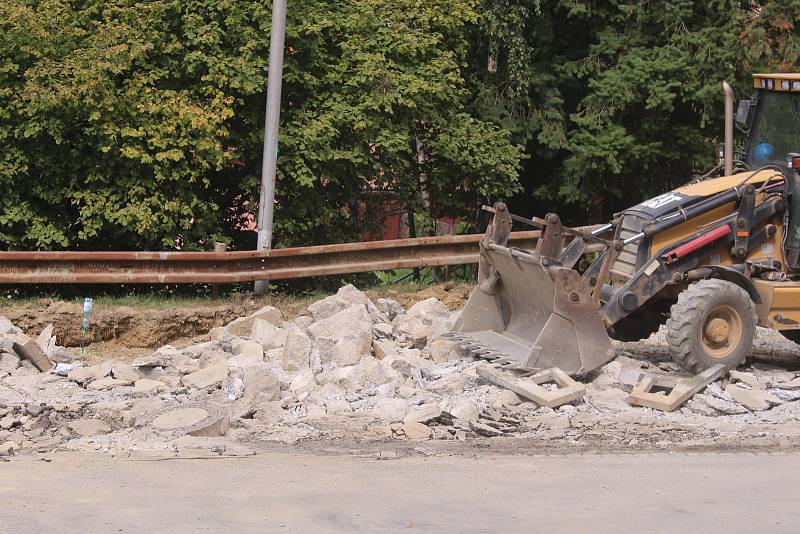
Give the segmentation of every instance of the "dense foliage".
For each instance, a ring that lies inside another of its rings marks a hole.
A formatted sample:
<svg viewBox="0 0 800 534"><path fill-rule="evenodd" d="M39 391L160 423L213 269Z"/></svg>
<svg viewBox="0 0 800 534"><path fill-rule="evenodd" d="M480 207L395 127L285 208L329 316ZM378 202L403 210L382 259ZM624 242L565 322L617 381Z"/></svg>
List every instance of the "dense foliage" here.
<svg viewBox="0 0 800 534"><path fill-rule="evenodd" d="M527 194L516 197L516 211L574 206L568 213L573 222L596 221L640 199L686 182L690 176L715 165L715 146L721 137L723 100L720 82L727 79L741 96L752 91L751 73L768 70L796 71L800 45L798 30L800 7L799 1L669 0L648 1L501 0L493 3L477 30L476 48L472 52L476 114L499 122L514 132L516 142L525 143L531 157L521 178ZM500 58L495 74L480 68L493 53Z"/></svg>
<svg viewBox="0 0 800 534"><path fill-rule="evenodd" d="M722 79L733 81L738 93L749 91L749 72L768 69L795 70L799 53L800 1L671 0L598 2L578 0L293 0L289 3L275 232L277 245L318 243L358 238L368 220L362 206L396 206L434 215L460 215L473 222L478 203L508 197L517 211L530 214L558 207L575 223L601 218L639 198L678 184L714 163L714 147L721 131ZM253 247L256 238L249 222L257 211L271 8L266 2L250 0L7 0L0 4L0 210L0 247L14 249L207 248L212 240L227 240L240 247Z"/></svg>

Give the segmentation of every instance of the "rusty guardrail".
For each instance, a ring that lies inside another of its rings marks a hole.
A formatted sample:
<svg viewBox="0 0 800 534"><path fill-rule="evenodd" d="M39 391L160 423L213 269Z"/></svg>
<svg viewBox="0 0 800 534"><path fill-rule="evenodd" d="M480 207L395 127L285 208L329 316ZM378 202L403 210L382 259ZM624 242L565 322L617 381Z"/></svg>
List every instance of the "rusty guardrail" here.
<svg viewBox="0 0 800 534"><path fill-rule="evenodd" d="M124 284L235 283L266 279L275 280L407 268L465 264L478 262L480 234L446 236L276 249L269 251L198 252L0 252L0 284ZM521 248L533 248L540 233L536 231L513 232L509 244Z"/></svg>

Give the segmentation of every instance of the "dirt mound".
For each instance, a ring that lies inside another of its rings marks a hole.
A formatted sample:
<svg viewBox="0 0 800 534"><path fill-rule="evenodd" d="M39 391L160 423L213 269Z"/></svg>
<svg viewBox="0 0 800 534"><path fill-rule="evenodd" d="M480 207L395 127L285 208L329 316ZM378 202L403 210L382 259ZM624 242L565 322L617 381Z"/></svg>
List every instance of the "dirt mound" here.
<svg viewBox="0 0 800 534"><path fill-rule="evenodd" d="M452 312L463 308L474 286L462 284L441 284L424 288L419 290L407 291L391 289L385 290L367 290L365 292L369 298L374 299L385 297L391 298L397 301L405 308L409 308L417 302L430 298L436 298L445 304Z"/></svg>
<svg viewBox="0 0 800 534"><path fill-rule="evenodd" d="M115 357L135 357L146 351L136 349L154 349L167 344L181 346L207 334L212 328L224 325L236 318L245 316L266 305L272 305L279 309L287 320L305 313L306 301L275 294L262 297L243 297L172 308L155 308L145 305L133 307L127 306L95 304L89 330L84 340L81 333L82 303L43 299L37 303L4 307L0 312L29 335L35 337L49 324L53 324L55 335L60 345L71 348L85 346L103 354ZM463 308L472 286L447 284L428 287L418 290L404 288L366 291L369 298L391 297L407 308L421 300L434 297L446 304L451 311Z"/></svg>
<svg viewBox="0 0 800 534"><path fill-rule="evenodd" d="M210 329L252 312L260 306L252 299L186 308L162 309L144 309L125 306L106 307L96 306L91 316L91 323L85 339L82 339L81 325L82 321L82 306L77 303L43 301L40 305L5 308L2 313L29 335L35 336L49 324L53 324L54 332L60 344L67 347L79 347L82 342L86 344L109 342L127 347L155 348L179 339L190 338L206 334Z"/></svg>

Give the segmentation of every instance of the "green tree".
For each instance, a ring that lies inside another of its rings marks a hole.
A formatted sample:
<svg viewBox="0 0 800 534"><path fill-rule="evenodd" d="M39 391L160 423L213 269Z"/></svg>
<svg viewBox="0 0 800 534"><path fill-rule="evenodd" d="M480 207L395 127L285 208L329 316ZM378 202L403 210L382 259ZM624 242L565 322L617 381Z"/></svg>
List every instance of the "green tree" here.
<svg viewBox="0 0 800 534"><path fill-rule="evenodd" d="M524 142L531 157L521 178L525 193L515 198L515 209L527 211L560 208L572 223L597 221L640 200L676 186L715 164L715 146L721 136L723 99L720 82L728 79L740 95L751 92L750 72L766 69L794 70L800 48L795 26L800 16L800 2L679 0L590 2L566 0L504 0L485 3L488 15L477 29L471 79L476 97L473 106L478 116L499 121L514 133L516 142ZM488 72L485 59L492 46L498 59L496 71Z"/></svg>
<svg viewBox="0 0 800 534"><path fill-rule="evenodd" d="M257 206L271 6L256 1L10 0L0 6L0 183L8 193L0 199L0 243L10 248L198 248L224 236L240 245L253 246L255 233L245 230L246 213L255 214ZM478 199L512 194L518 186L517 171L523 150L510 142L508 133L469 113L463 74L467 50L467 27L478 19L477 1L343 0L322 3L298 0L291 5L288 28L275 232L279 245L357 238L362 229L354 222L355 204L365 192L392 189L404 205L415 207L436 199L433 211L455 213L473 207ZM425 158L418 158L417 147L424 147Z"/></svg>

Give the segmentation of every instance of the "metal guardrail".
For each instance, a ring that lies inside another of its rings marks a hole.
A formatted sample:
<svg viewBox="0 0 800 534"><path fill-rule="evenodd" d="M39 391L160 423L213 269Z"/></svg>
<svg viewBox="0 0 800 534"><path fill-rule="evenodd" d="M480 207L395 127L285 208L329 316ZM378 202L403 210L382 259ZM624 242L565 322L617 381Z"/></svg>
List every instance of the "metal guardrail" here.
<svg viewBox="0 0 800 534"><path fill-rule="evenodd" d="M0 284L171 284L194 283L236 283L268 279L275 280L408 268L478 263L480 234L446 236L276 249L269 251L198 252L0 252ZM511 233L509 246L532 250L540 234L539 230Z"/></svg>

